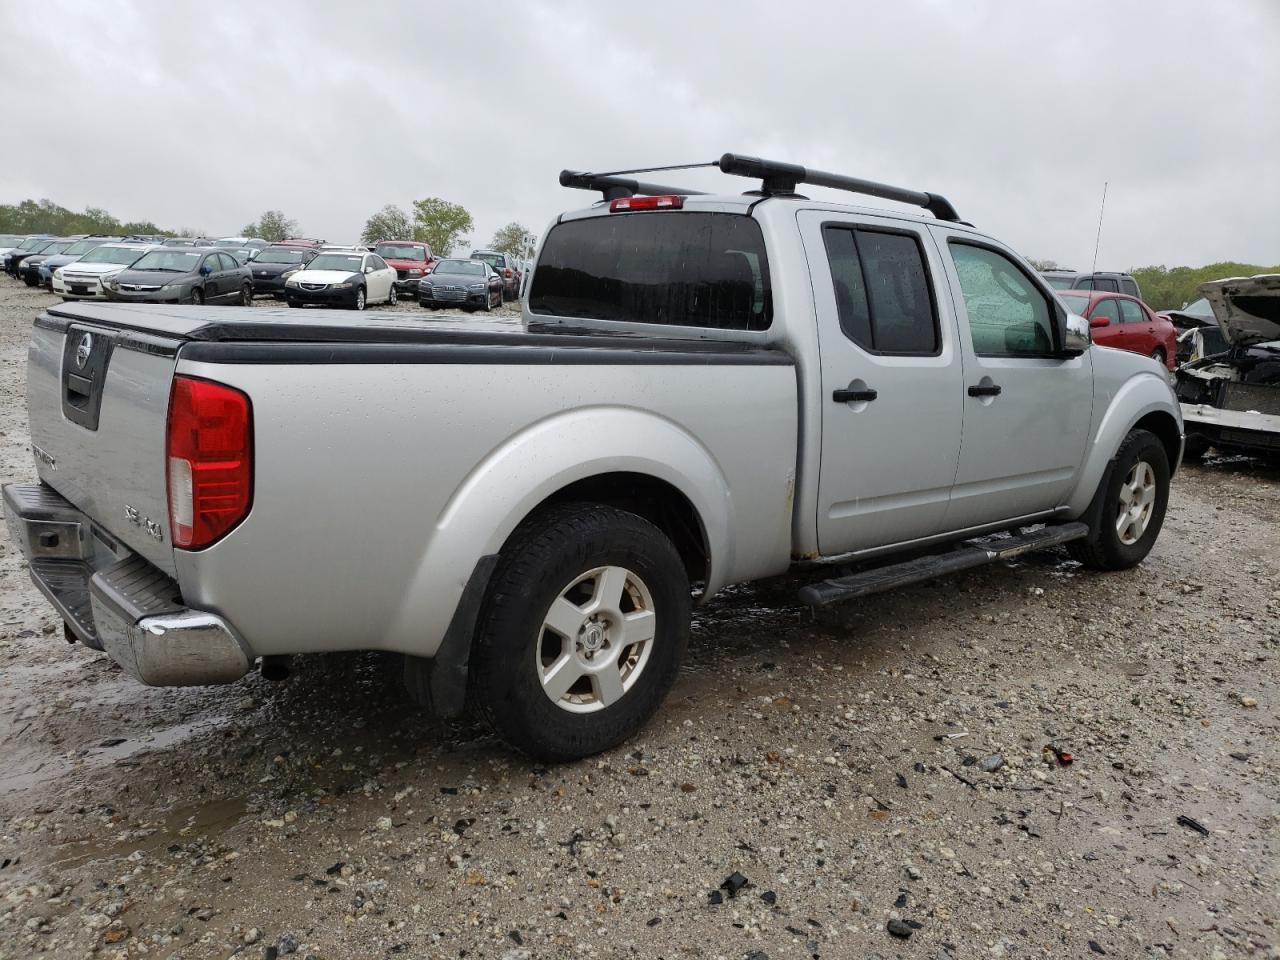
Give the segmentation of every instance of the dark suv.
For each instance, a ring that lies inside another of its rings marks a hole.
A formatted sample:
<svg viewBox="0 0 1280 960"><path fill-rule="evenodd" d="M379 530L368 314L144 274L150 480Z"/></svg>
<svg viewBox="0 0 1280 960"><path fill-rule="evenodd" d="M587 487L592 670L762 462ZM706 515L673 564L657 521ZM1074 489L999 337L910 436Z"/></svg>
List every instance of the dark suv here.
<svg viewBox="0 0 1280 960"><path fill-rule="evenodd" d="M489 264L503 278L503 300L518 300L521 284L522 273L520 260L513 255L491 250L473 250L470 258L474 260L481 260Z"/></svg>
<svg viewBox="0 0 1280 960"><path fill-rule="evenodd" d="M1068 270L1047 270L1040 273L1055 290L1091 290L1120 293L1141 299L1141 293L1138 283L1131 275L1115 272L1104 272L1084 273Z"/></svg>

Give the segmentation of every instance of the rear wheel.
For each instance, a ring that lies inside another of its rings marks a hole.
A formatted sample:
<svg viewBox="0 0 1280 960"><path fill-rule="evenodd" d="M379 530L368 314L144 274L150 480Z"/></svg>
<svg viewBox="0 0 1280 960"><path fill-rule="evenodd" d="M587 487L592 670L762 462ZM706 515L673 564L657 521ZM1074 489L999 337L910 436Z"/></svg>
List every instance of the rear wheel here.
<svg viewBox="0 0 1280 960"><path fill-rule="evenodd" d="M245 306L252 306L253 302L253 288L251 284L247 283L242 285L240 300L240 305Z"/></svg>
<svg viewBox="0 0 1280 960"><path fill-rule="evenodd" d="M1134 430L1125 438L1098 488L1087 514L1090 533L1088 538L1067 544L1068 550L1072 557L1091 569L1106 570L1128 569L1138 564L1148 555L1161 529L1167 506L1170 481L1170 469L1165 448L1155 435L1145 430Z"/></svg>
<svg viewBox="0 0 1280 960"><path fill-rule="evenodd" d="M690 588L683 562L670 540L657 528L639 516L605 505L582 503L550 507L518 528L503 549L478 620L470 677L472 698L499 736L515 748L546 761L573 761L615 746L634 734L658 708L678 674L689 630Z"/></svg>
<svg viewBox="0 0 1280 960"><path fill-rule="evenodd" d="M388 297L388 305L393 306L397 304L398 300L398 292L393 282Z"/></svg>
<svg viewBox="0 0 1280 960"><path fill-rule="evenodd" d="M1157 347L1150 355L1153 360L1155 360L1163 366L1166 365L1167 358L1163 348Z"/></svg>

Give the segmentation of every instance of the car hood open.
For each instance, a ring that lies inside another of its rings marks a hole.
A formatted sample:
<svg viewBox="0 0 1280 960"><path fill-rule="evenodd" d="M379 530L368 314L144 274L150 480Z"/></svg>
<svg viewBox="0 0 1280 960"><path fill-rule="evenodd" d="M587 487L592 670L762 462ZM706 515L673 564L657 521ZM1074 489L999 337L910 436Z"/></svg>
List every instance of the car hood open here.
<svg viewBox="0 0 1280 960"><path fill-rule="evenodd" d="M1208 300L1217 322L1230 342L1243 345L1280 340L1280 274L1263 274L1248 278L1229 278L1202 284L1198 289Z"/></svg>

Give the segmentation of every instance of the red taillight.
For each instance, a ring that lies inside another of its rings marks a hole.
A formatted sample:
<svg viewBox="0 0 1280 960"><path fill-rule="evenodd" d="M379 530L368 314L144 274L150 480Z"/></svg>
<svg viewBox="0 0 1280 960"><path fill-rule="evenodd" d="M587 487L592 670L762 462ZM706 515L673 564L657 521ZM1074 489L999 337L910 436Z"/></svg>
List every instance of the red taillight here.
<svg viewBox="0 0 1280 960"><path fill-rule="evenodd" d="M657 196L637 196L614 199L610 204L610 212L619 212L672 209L682 209L684 197L679 195L659 195Z"/></svg>
<svg viewBox="0 0 1280 960"><path fill-rule="evenodd" d="M252 492L252 416L249 398L238 390L210 381L180 376L173 378L167 429L167 473L171 537L175 547L197 549L209 546L236 526L248 513Z"/></svg>

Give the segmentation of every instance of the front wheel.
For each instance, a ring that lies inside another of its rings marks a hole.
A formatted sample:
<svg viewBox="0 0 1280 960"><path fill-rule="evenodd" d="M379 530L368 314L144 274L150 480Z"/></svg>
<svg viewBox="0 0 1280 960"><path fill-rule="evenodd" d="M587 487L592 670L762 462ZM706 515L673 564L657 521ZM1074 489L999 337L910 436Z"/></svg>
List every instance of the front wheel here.
<svg viewBox="0 0 1280 960"><path fill-rule="evenodd" d="M678 673L689 631L690 587L683 561L669 539L658 528L637 515L600 504L578 503L558 505L537 515L516 530L503 548L478 621L470 678L472 699L500 737L512 746L537 759L555 762L576 760L613 747L633 735L659 707Z"/></svg>
<svg viewBox="0 0 1280 960"><path fill-rule="evenodd" d="M1087 513L1090 535L1067 545L1070 555L1088 568L1100 570L1121 570L1136 566L1148 555L1161 529L1167 506L1170 484L1170 469L1166 451L1159 439L1149 431L1140 429L1129 432L1104 476Z"/></svg>
<svg viewBox="0 0 1280 960"><path fill-rule="evenodd" d="M367 302L365 289L362 287L357 289L353 306L356 311L364 311Z"/></svg>
<svg viewBox="0 0 1280 960"><path fill-rule="evenodd" d="M241 287L240 306L253 306L253 288L251 284L246 283Z"/></svg>
<svg viewBox="0 0 1280 960"><path fill-rule="evenodd" d="M395 306L398 301L398 292L394 284L393 284L390 289L388 297L388 306Z"/></svg>
<svg viewBox="0 0 1280 960"><path fill-rule="evenodd" d="M204 301L204 295L203 290L196 288L192 290L191 297L191 303L194 305L201 305Z"/></svg>

